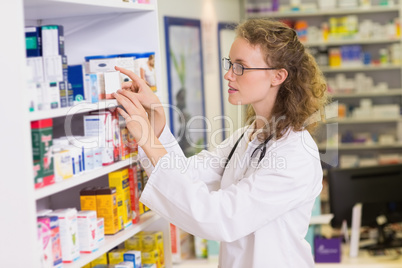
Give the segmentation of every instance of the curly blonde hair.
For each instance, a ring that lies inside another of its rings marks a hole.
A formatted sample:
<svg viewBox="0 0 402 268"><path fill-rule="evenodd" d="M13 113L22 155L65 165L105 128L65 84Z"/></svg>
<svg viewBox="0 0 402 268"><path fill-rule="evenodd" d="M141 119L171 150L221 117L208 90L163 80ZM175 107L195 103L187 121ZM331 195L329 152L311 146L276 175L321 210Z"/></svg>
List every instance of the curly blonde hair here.
<svg viewBox="0 0 402 268"><path fill-rule="evenodd" d="M299 40L295 31L282 22L266 19L250 19L240 24L236 28L236 37L245 39L253 46L259 46L262 50L265 57L265 62L270 66L279 69L285 69L288 73L287 77L280 87L276 99L270 118L268 118L271 122L266 126L263 137L266 138L268 134L274 133L276 139L280 139L288 130L299 131L306 129L312 134L318 125L316 116L321 117L323 107L328 102L327 91L327 86L324 77L312 55L306 50L304 46ZM250 122L256 115L254 110L250 104L247 108L246 122ZM276 122L272 123L273 118Z"/></svg>

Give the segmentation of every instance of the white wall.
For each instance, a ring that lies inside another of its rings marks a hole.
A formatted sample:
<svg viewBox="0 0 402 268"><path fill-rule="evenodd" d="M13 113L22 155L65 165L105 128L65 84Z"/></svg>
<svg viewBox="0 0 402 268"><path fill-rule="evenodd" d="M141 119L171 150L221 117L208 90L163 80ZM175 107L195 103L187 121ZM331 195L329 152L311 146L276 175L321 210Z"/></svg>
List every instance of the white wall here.
<svg viewBox="0 0 402 268"><path fill-rule="evenodd" d="M218 51L217 27L219 22L239 22L241 17L242 7L242 0L158 0L158 7L160 40L162 67L161 65L162 73L163 88L160 93L163 101L167 102L167 82L165 41L164 26L164 16L168 16L195 19L200 19L202 25L204 76L204 88L206 117L211 123L211 128L208 134L208 148L211 149L221 142L221 135L211 136L213 132L221 129L221 121L217 120L214 121L214 117L221 115L220 76L219 75L220 61Z"/></svg>

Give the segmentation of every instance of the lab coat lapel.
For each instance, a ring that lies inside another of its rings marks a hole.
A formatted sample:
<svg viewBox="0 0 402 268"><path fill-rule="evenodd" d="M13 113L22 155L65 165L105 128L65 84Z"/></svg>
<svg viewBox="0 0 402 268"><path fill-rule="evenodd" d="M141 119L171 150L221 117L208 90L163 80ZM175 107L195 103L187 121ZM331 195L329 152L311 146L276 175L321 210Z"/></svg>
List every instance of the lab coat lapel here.
<svg viewBox="0 0 402 268"><path fill-rule="evenodd" d="M225 171L222 177L221 184L221 189L224 189L235 183L242 178L244 173L248 166L249 158L247 154L247 141L245 136L239 143L231 159L226 167Z"/></svg>

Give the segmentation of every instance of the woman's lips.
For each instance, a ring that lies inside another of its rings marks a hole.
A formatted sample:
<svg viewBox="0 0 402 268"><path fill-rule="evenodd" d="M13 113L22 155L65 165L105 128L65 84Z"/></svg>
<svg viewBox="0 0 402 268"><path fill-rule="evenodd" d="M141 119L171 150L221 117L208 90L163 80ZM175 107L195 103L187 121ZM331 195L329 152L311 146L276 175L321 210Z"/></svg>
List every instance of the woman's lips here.
<svg viewBox="0 0 402 268"><path fill-rule="evenodd" d="M238 91L238 90L230 86L229 85L228 93L234 93Z"/></svg>

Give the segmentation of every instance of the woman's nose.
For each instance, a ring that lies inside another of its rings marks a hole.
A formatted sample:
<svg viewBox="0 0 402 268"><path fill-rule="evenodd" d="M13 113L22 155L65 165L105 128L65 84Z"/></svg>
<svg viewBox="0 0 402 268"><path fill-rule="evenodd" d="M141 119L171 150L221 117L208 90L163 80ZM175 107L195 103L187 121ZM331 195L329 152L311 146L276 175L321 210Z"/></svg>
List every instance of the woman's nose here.
<svg viewBox="0 0 402 268"><path fill-rule="evenodd" d="M233 67L231 66L224 76L224 79L230 81L228 80L232 80L233 82L234 78Z"/></svg>

